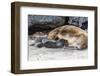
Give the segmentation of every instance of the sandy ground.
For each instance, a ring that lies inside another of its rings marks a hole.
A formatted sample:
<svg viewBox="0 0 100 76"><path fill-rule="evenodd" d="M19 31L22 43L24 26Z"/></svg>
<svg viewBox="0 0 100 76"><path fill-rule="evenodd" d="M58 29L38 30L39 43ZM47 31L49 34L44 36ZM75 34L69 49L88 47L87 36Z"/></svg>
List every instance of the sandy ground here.
<svg viewBox="0 0 100 76"><path fill-rule="evenodd" d="M88 58L88 50L87 49L83 50L75 50L60 48L56 48L56 49L41 47L43 48L38 48L33 46L29 46L29 51L28 60L31 61L39 61L52 60L61 60L74 59L79 59Z"/></svg>

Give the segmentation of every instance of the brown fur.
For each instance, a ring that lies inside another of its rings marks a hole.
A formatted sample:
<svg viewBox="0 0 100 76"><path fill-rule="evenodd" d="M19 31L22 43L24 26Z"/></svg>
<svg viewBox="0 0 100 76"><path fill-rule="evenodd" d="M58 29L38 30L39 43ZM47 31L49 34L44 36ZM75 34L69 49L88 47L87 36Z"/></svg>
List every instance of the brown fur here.
<svg viewBox="0 0 100 76"><path fill-rule="evenodd" d="M79 49L83 49L87 48L87 43L88 39L87 32L78 27L71 25L64 25L66 26L59 27L53 30L48 34L48 38L51 39L55 39L53 40L58 39L64 39L66 41L67 40L69 45L67 46L76 47Z"/></svg>

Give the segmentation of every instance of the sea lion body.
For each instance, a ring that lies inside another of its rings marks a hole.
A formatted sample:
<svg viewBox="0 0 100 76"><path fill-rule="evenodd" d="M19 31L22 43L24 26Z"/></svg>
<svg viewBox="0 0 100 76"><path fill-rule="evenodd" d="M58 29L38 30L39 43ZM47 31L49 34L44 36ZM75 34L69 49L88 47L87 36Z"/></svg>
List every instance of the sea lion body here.
<svg viewBox="0 0 100 76"><path fill-rule="evenodd" d="M59 27L55 29L50 32L49 31L48 38L49 39L54 39L52 40L60 39L64 39L67 43L68 41L68 46L71 47L79 49L83 49L87 48L87 43L88 39L87 32L86 31L81 29L81 28L71 25L64 25L66 26Z"/></svg>

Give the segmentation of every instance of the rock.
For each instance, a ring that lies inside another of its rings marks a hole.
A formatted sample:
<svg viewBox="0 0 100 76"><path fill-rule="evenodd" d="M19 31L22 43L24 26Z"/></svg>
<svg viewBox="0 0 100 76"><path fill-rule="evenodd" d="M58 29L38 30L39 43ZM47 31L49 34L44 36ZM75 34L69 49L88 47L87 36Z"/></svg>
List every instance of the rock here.
<svg viewBox="0 0 100 76"><path fill-rule="evenodd" d="M29 35L30 39L34 40L34 39L47 37L47 32L36 32L31 35Z"/></svg>
<svg viewBox="0 0 100 76"><path fill-rule="evenodd" d="M81 28L85 30L86 29L88 28L88 18L86 17L69 17L68 23L76 26Z"/></svg>
<svg viewBox="0 0 100 76"><path fill-rule="evenodd" d="M68 16L63 17L61 16L52 16L38 15L29 15L28 18L28 34L30 35L36 32L41 32L45 31L48 32L58 27L65 25L71 24L81 28L85 30L86 29L88 28L88 18L86 17L76 17L72 16L74 17Z"/></svg>
<svg viewBox="0 0 100 76"><path fill-rule="evenodd" d="M28 24L29 34L31 34L37 31L50 30L60 26L64 25L65 21L65 17L57 16L49 16L35 15L29 15L28 18Z"/></svg>
<svg viewBox="0 0 100 76"><path fill-rule="evenodd" d="M34 44L30 44L30 46L34 46L36 44L32 43Z"/></svg>
<svg viewBox="0 0 100 76"><path fill-rule="evenodd" d="M35 42L38 43L39 42L43 42L41 41L45 38L41 37L38 37L40 38L36 38Z"/></svg>
<svg viewBox="0 0 100 76"><path fill-rule="evenodd" d="M83 22L81 28L84 30L88 29L88 21L84 21L86 22Z"/></svg>

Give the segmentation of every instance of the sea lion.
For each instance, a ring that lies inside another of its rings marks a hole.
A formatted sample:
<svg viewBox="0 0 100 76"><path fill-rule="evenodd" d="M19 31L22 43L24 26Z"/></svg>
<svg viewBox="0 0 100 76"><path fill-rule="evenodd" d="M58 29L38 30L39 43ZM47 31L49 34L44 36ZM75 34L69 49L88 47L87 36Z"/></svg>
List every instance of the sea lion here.
<svg viewBox="0 0 100 76"><path fill-rule="evenodd" d="M59 39L64 39L65 41L65 44L67 44L66 42L68 42L68 48L69 47L71 47L77 49L86 49L87 48L88 36L86 31L78 27L71 25L65 25L60 27L53 29L55 30L50 31L48 35L48 39L58 40Z"/></svg>

